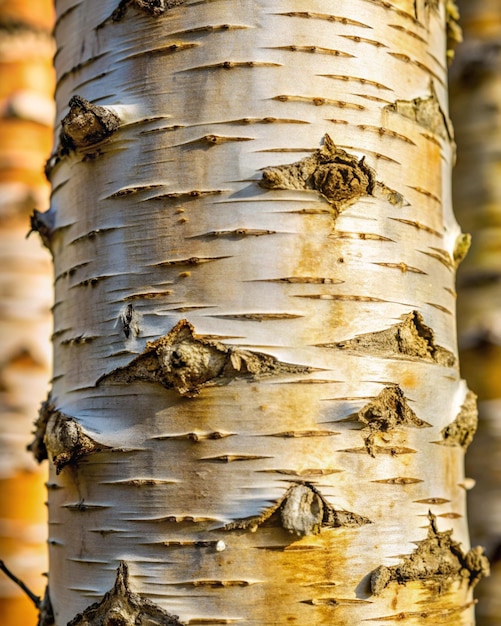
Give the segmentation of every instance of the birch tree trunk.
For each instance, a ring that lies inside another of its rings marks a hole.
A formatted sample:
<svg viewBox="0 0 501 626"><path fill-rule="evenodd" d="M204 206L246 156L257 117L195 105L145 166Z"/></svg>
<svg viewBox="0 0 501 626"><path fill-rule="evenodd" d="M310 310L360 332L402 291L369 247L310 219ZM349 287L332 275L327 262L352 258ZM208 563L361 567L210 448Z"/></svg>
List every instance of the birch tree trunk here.
<svg viewBox="0 0 501 626"><path fill-rule="evenodd" d="M47 570L46 547L45 470L41 471L26 450L34 418L37 414L41 396L46 394L50 375L51 267L49 254L34 237L26 241L30 214L36 206L42 212L49 205L49 187L42 170L51 147L54 110L52 61L54 46L50 33L52 9L50 1L18 2L11 0L0 3L0 389L0 558L36 593L43 592L44 580L41 573ZM0 577L0 613L2 626L34 623L36 612L32 602L1 572Z"/></svg>
<svg viewBox="0 0 501 626"><path fill-rule="evenodd" d="M472 588L488 567L480 548L469 549L465 510L464 452L476 424L475 399L459 376L456 351L454 273L466 243L452 214L450 183L453 153L446 92L446 20L453 34L453 11L442 2L349 0L330 7L322 0L199 1L59 1L57 7L57 97L60 132L50 165L53 193L50 211L39 218L39 230L53 251L55 266L55 367L52 391L40 414L34 453L50 459L50 591L56 626L93 624L358 624L366 621L473 625Z"/></svg>
<svg viewBox="0 0 501 626"><path fill-rule="evenodd" d="M473 236L473 245L460 274L459 329L462 369L479 398L479 432L467 465L468 472L476 481L477 485L470 501L469 513L472 537L485 545L492 562L492 576L478 588L480 603L477 615L478 626L494 626L501 622L501 600L499 594L501 582L501 543L500 510L501 465L499 460L501 445L501 393L499 384L501 364L501 329L499 283L501 268L499 252L500 216L499 147L501 139L501 125L499 115L501 104L501 10L499 3L485 0L460 3L466 41L460 48L451 78L452 91L451 96L453 118L456 126L459 156L454 185L454 196L459 220Z"/></svg>

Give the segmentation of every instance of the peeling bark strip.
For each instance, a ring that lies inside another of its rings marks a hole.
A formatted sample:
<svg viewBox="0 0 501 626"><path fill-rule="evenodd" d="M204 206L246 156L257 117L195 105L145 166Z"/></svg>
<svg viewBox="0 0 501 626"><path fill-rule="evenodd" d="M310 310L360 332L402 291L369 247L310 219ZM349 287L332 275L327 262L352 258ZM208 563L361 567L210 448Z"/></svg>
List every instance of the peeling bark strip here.
<svg viewBox="0 0 501 626"><path fill-rule="evenodd" d="M364 163L364 158L360 159L335 146L333 141L327 133L324 138L324 145L312 155L292 164L278 166L264 169L260 186L269 189L280 189L313 190L317 191L339 212L344 203L372 193L376 183L373 171Z"/></svg>
<svg viewBox="0 0 501 626"><path fill-rule="evenodd" d="M256 352L241 350L196 336L192 325L186 320L181 320L169 333L153 342L148 342L145 351L128 364L100 377L96 384L106 383L127 384L137 381L157 383L168 389L174 389L181 395L189 397L197 396L203 387L227 383L236 378L249 378L256 379L271 376L310 372L311 368L281 362L271 356Z"/></svg>
<svg viewBox="0 0 501 626"><path fill-rule="evenodd" d="M322 528L353 527L361 526L371 522L368 518L346 511L337 511L332 507L315 487L308 483L298 483L289 488L283 498L274 505L266 510L259 516L236 521L227 525L225 530L249 530L254 533L260 525L264 524L273 526L279 525L289 532L301 536L319 534Z"/></svg>
<svg viewBox="0 0 501 626"><path fill-rule="evenodd" d="M386 358L401 357L412 359L420 359L433 362L446 367L455 367L456 359L452 352L436 344L433 330L424 324L422 315L418 311L413 311L400 317L401 322L382 331L361 334L351 339L333 344L321 344L321 347L336 347L353 352L367 354Z"/></svg>
<svg viewBox="0 0 501 626"><path fill-rule="evenodd" d="M350 421L356 420L365 425L363 430L368 429L369 433L365 439L365 444L368 454L374 458L379 447L375 445L375 441L379 433L389 433L396 428L401 426L421 428L430 427L430 424L420 419L408 405L401 388L398 386L389 386L382 390L380 394L354 415L346 419Z"/></svg>
<svg viewBox="0 0 501 626"><path fill-rule="evenodd" d="M477 395L468 389L465 400L455 420L441 431L443 439L442 443L452 446L461 446L465 451L472 441L478 425Z"/></svg>
<svg viewBox="0 0 501 626"><path fill-rule="evenodd" d="M371 590L373 595L380 595L389 584L394 581L403 584L413 581L420 581L437 584L439 591L447 589L454 580L467 580L469 587L474 587L482 577L489 575L489 564L482 547L475 547L465 554L461 549L460 544L452 539L452 530L439 532L436 523L436 518L430 511L428 518L430 522L426 539L419 542L415 551L410 555L404 558L401 564L389 567L381 566L371 573Z"/></svg>
<svg viewBox="0 0 501 626"><path fill-rule="evenodd" d="M49 457L56 467L56 472L58 475L66 465L73 464L82 458L110 447L99 443L84 433L81 427L75 419L55 409L49 398L43 403L37 420L35 424L35 440L27 447L33 453L37 461L40 462Z"/></svg>
<svg viewBox="0 0 501 626"><path fill-rule="evenodd" d="M131 591L129 585L129 576L127 563L121 561L118 567L116 579L114 586L110 591L106 593L100 602L91 605L81 613L76 615L66 626L183 626L177 616L170 614L151 601Z"/></svg>
<svg viewBox="0 0 501 626"><path fill-rule="evenodd" d="M72 150L87 148L96 144L106 139L116 132L120 125L120 118L112 111L105 107L92 104L81 96L76 95L71 98L69 103L70 111L62 120L62 130L60 134L60 139L61 145L66 152Z"/></svg>

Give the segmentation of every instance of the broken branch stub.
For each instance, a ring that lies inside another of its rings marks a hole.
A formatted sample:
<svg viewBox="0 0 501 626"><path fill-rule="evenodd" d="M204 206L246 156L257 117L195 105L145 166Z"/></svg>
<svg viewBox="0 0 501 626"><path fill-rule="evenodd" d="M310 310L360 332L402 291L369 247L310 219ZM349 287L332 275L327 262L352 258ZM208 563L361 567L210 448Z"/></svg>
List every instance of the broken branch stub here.
<svg viewBox="0 0 501 626"><path fill-rule="evenodd" d="M414 360L419 359L433 362L446 367L455 367L456 359L453 353L435 343L435 336L433 330L424 324L423 316L417 311L401 316L401 322L381 331L361 334L351 339L333 344L321 344L321 347L336 347L356 353L361 353L386 358L401 357Z"/></svg>
<svg viewBox="0 0 501 626"><path fill-rule="evenodd" d="M66 626L183 626L176 616L169 613L151 601L132 591L129 586L129 575L127 563L121 561L117 569L117 574L114 587L104 595L101 601L93 604L72 619Z"/></svg>
<svg viewBox="0 0 501 626"><path fill-rule="evenodd" d="M379 433L390 433L398 427L410 427L421 428L430 427L430 424L420 419L409 406L401 388L397 385L392 385L383 389L380 394L361 409L355 414L346 419L351 421L355 419L364 425L362 430L369 430L369 433L365 439L365 445L368 453L374 458L379 447L375 445L375 441Z"/></svg>
<svg viewBox="0 0 501 626"><path fill-rule="evenodd" d="M262 188L280 190L313 190L319 192L327 202L333 206L338 214L344 205L363 196L372 195L376 183L373 171L365 163L364 158L360 159L337 147L327 133L324 138L324 145L310 156L291 164L272 167L264 169L259 184Z"/></svg>
<svg viewBox="0 0 501 626"><path fill-rule="evenodd" d="M70 110L66 116L61 120L62 129L60 135L60 142L63 150L67 152L72 150L88 148L109 138L113 133L117 131L120 125L120 118L112 111L108 108L102 106L94 105L81 96L76 95L71 98L69 104Z"/></svg>
<svg viewBox="0 0 501 626"><path fill-rule="evenodd" d="M474 587L482 577L489 575L489 563L481 547L473 548L465 554L462 550L460 544L452 539L452 530L439 532L436 523L436 518L430 511L428 515L429 523L427 538L419 542L415 551L403 559L399 565L387 567L382 565L372 572L370 581L372 594L376 596L381 594L392 581L403 585L414 580L437 585L440 590L446 590L454 580L466 580L469 587Z"/></svg>
<svg viewBox="0 0 501 626"><path fill-rule="evenodd" d="M33 231L38 233L43 244L52 254L52 236L54 232L54 212L49 211L41 212L35 209L30 217L30 229L26 236L29 237Z"/></svg>
<svg viewBox="0 0 501 626"><path fill-rule="evenodd" d="M232 522L225 527L226 530L248 530L255 531L260 525L273 526L281 526L290 533L301 537L311 535L319 534L322 528L356 527L371 523L369 519L351 512L334 509L314 486L308 483L297 483L289 488L284 496L272 506L264 511L261 515Z"/></svg>
<svg viewBox="0 0 501 626"><path fill-rule="evenodd" d="M218 342L208 340L195 335L193 326L186 320L181 320L168 334L152 342L148 342L145 351L127 365L116 369L100 377L95 385L105 382L115 384L127 384L138 381L161 384L165 389L175 389L180 395L191 397L198 395L203 387L227 383L237 378L246 378L257 379L265 377L310 372L312 368L284 363L269 355L230 347Z"/></svg>

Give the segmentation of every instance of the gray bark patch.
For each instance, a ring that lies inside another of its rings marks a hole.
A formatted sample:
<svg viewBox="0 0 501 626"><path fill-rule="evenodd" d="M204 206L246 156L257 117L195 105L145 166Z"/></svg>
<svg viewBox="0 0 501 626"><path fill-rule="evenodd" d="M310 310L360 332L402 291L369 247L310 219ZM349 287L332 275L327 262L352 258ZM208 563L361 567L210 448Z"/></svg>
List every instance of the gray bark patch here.
<svg viewBox="0 0 501 626"><path fill-rule="evenodd" d="M381 594L392 582L403 584L413 581L422 581L429 584L434 584L439 592L445 591L455 580L466 580L469 587L475 586L480 579L489 574L489 563L481 547L472 548L467 554L463 552L459 543L452 539L452 530L439 532L437 528L436 517L430 512L428 516L429 522L427 538L419 542L415 551L403 559L399 565L389 567L381 566L372 572L370 581L372 594L376 596Z"/></svg>
<svg viewBox="0 0 501 626"><path fill-rule="evenodd" d="M369 519L348 511L339 511L334 509L314 486L308 483L297 483L289 488L283 498L266 510L260 515L233 522L225 526L226 530L247 530L254 531L261 525L274 526L282 526L286 531L301 537L320 533L322 528L350 527L357 527L371 523Z"/></svg>
<svg viewBox="0 0 501 626"><path fill-rule="evenodd" d="M356 353L362 353L386 358L399 357L415 360L416 359L434 362L445 367L455 367L456 359L452 352L436 344L433 330L425 324L422 315L415 310L410 313L403 315L399 323L381 331L361 334L351 339L333 344L322 344L322 347L336 347Z"/></svg>
<svg viewBox="0 0 501 626"><path fill-rule="evenodd" d="M369 431L364 442L370 456L375 457L379 446L374 445L381 433L390 433L398 427L412 427L419 428L430 427L430 424L420 419L409 406L400 387L397 385L385 387L377 397L366 405L353 416L346 419L350 421L356 420L363 424L363 430Z"/></svg>
<svg viewBox="0 0 501 626"><path fill-rule="evenodd" d="M191 397L198 395L203 387L219 384L226 384L237 378L257 379L266 377L309 372L311 368L281 362L269 355L238 349L195 335L194 328L187 320L181 320L169 333L153 342L148 342L145 351L127 365L116 369L100 377L96 383L127 384L138 381L161 384L165 389L175 389L180 395Z"/></svg>
<svg viewBox="0 0 501 626"><path fill-rule="evenodd" d="M47 585L44 596L40 603L39 607L39 614L38 619L37 626L53 626L55 622L53 611L51 603L49 591L49 587Z"/></svg>
<svg viewBox="0 0 501 626"><path fill-rule="evenodd" d="M108 138L117 131L120 125L120 118L112 111L106 107L94 105L81 96L76 95L71 98L69 104L70 110L61 122L62 128L60 135L60 140L63 154L69 151L79 149L85 149L103 141Z"/></svg>
<svg viewBox="0 0 501 626"><path fill-rule="evenodd" d="M374 173L365 163L364 158L360 159L337 147L329 136L325 134L324 145L310 156L291 164L268 168L264 169L259 185L267 189L286 190L313 190L319 192L327 202L339 212L344 205L363 196L372 195L376 183Z"/></svg>
<svg viewBox="0 0 501 626"><path fill-rule="evenodd" d="M452 446L461 446L465 451L472 441L478 425L477 395L468 389L465 400L455 420L441 431L443 439L442 443Z"/></svg>
<svg viewBox="0 0 501 626"><path fill-rule="evenodd" d="M66 626L183 626L176 616L169 613L151 601L130 590L128 567L126 563L122 561L119 565L114 586L110 591L106 593L100 602L91 605L81 613L77 615Z"/></svg>

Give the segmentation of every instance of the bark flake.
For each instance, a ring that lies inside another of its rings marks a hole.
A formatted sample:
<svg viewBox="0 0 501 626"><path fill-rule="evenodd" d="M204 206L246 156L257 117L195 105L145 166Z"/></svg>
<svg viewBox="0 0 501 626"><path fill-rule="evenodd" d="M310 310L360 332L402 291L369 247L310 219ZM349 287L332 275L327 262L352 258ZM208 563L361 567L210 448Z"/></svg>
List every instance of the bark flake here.
<svg viewBox="0 0 501 626"><path fill-rule="evenodd" d="M318 191L328 203L332 205L338 213L345 205L362 196L372 195L376 183L374 171L365 164L364 158L360 159L337 147L327 133L324 138L324 145L310 156L291 164L265 168L262 173L262 178L259 182L260 186L267 189L284 190L290 189Z"/></svg>
<svg viewBox="0 0 501 626"><path fill-rule="evenodd" d="M447 367L455 367L456 359L453 353L441 346L436 344L433 330L425 324L422 315L417 311L413 311L400 317L402 321L384 330L361 334L353 338L334 344L321 344L321 347L336 347L356 353L363 353L385 358L399 357L414 360L418 359L432 362Z"/></svg>
<svg viewBox="0 0 501 626"><path fill-rule="evenodd" d="M380 566L372 572L370 581L372 594L378 597L393 582L404 585L412 581L421 581L435 586L439 592L446 591L454 580L466 580L469 587L474 587L481 578L489 574L489 564L482 547L476 547L464 554L461 545L452 538L452 530L439 532L436 523L436 518L430 511L428 515L429 523L427 537L418 543L415 551L403 559L399 565L393 566Z"/></svg>
<svg viewBox="0 0 501 626"><path fill-rule="evenodd" d="M426 97L420 97L410 100L398 100L391 104L386 106L385 110L402 116L415 122L433 134L443 138L453 137L452 124L442 109L432 84L430 87L431 94Z"/></svg>
<svg viewBox="0 0 501 626"><path fill-rule="evenodd" d="M137 381L161 384L165 389L174 389L182 396L193 397L198 395L203 387L228 383L237 378L261 379L265 377L310 372L311 368L281 362L269 355L230 347L221 343L196 336L193 326L186 320L181 320L169 333L152 342L148 342L145 351L127 365L116 369L100 377L96 383L128 384Z"/></svg>
<svg viewBox="0 0 501 626"><path fill-rule="evenodd" d="M33 232L38 232L38 233L43 244L52 254L52 238L54 231L54 213L49 210L44 212L40 212L35 209L30 217L30 229L26 237L28 237Z"/></svg>
<svg viewBox="0 0 501 626"><path fill-rule="evenodd" d="M121 0L118 6L112 14L110 20L116 22L122 20L130 6L153 17L160 17L168 10L175 7L183 5L186 0Z"/></svg>
<svg viewBox="0 0 501 626"><path fill-rule="evenodd" d="M454 244L453 257L454 264L457 268L459 264L463 261L467 254L470 248L471 244L471 234L467 233L461 233L456 239Z"/></svg>
<svg viewBox="0 0 501 626"><path fill-rule="evenodd" d="M364 425L362 430L369 432L364 440L367 453L374 458L379 447L375 444L378 438L382 433L390 433L398 427L412 427L419 428L430 427L430 424L420 419L409 406L401 388L396 384L383 389L380 394L347 420L351 421L356 420Z"/></svg>
<svg viewBox="0 0 501 626"><path fill-rule="evenodd" d="M99 443L85 433L82 428L75 419L57 410L53 404L50 397L43 403L39 412L39 416L35 423L35 439L27 448L34 454L36 461L41 462L49 457L56 467L58 475L66 465L73 464L82 458L103 450L109 449L109 446Z"/></svg>
<svg viewBox="0 0 501 626"><path fill-rule="evenodd" d="M472 391L468 390L463 404L455 420L447 426L441 431L443 444L451 446L461 446L465 451L472 441L475 433L477 429L478 421L477 396Z"/></svg>
<svg viewBox="0 0 501 626"><path fill-rule="evenodd" d="M61 122L62 128L60 135L61 153L66 155L69 151L88 148L109 138L120 127L120 118L109 108L92 104L81 96L75 95L70 100L69 104L70 110Z"/></svg>
<svg viewBox="0 0 501 626"><path fill-rule="evenodd" d="M348 511L334 509L314 486L304 481L291 486L280 500L260 515L233 522L226 526L225 530L249 530L254 533L261 525L272 526L281 526L287 531L300 537L319 534L322 528L357 527L370 523L369 519Z"/></svg>
<svg viewBox="0 0 501 626"><path fill-rule="evenodd" d="M127 563L121 561L118 567L114 587L104 595L101 601L93 604L72 619L67 626L183 626L178 617L167 612L151 601L132 591L129 586L129 575Z"/></svg>

